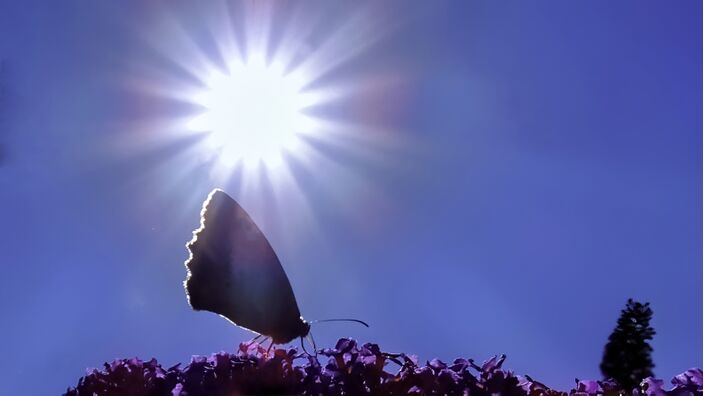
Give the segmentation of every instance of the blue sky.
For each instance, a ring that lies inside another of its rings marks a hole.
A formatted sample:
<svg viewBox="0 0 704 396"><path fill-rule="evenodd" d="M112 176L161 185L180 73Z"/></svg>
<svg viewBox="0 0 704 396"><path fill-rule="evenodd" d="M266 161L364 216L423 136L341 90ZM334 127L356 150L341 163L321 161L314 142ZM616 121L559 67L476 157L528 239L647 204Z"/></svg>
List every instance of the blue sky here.
<svg viewBox="0 0 704 396"><path fill-rule="evenodd" d="M271 11L270 48L296 44L301 59L316 59L311 87L341 94L311 109L312 114L331 123L304 153L287 159L288 177L266 172L224 172L199 148L200 136L184 134L180 122L197 111L182 95L198 83L201 58L214 63L227 56L216 51L221 40L238 40L256 24L240 2L225 8L184 3L7 2L0 5L0 56L4 61L0 179L3 273L0 281L5 359L0 362L0 387L11 393L55 394L74 384L86 369L118 357L158 358L165 366L187 361L191 355L227 350L252 336L214 315L190 310L183 292L185 244L197 226L201 202L212 188L222 187L248 210L280 255L305 318L356 317L371 323L370 330L345 323L320 324L312 329L320 346L346 335L380 344L382 349L418 354L421 359L467 357L482 360L503 352L509 356L505 366L561 389L569 389L575 378L598 378L602 349L628 297L652 303L655 374L666 380L692 366L702 366L702 148L701 3L693 1L558 2L460 1L429 5L404 2L337 4L306 2ZM234 20L231 30L218 25L224 8Z"/></svg>

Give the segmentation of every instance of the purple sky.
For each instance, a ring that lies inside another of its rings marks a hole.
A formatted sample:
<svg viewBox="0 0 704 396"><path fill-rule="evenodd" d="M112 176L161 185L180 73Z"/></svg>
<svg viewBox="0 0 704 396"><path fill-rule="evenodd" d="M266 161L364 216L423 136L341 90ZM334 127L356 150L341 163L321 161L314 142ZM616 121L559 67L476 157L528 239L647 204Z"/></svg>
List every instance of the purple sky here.
<svg viewBox="0 0 704 396"><path fill-rule="evenodd" d="M29 2L0 4L0 57L6 62L2 75L0 206L3 273L0 279L0 302L4 316L0 387L7 393L57 394L76 382L86 369L118 357L158 358L165 366L188 361L191 355L227 350L252 336L214 315L190 310L181 285L185 275L186 243L197 226L201 201L217 186L236 198L261 227L284 264L304 318L356 317L372 324L370 329L347 323L320 324L312 329L321 347L344 335L381 344L382 349L418 354L421 359L467 357L482 360L503 352L509 356L504 366L561 389L569 389L575 378L597 378L603 347L628 297L652 303L655 373L666 380L690 367L702 365L702 81L701 2L625 1L559 2L458 1L432 7L409 2L351 3L306 2L273 11L269 50L295 43L301 61L317 59L317 76L310 86L344 94L309 111L333 124L322 137L308 140L309 155L288 158L288 181L267 173L221 175L198 149L199 135L184 135L179 123L197 110L179 95L198 83L198 54L216 65L223 57L216 48L227 37L237 42L252 25L240 3L225 9L182 2ZM233 18L229 36L220 24L224 12Z"/></svg>

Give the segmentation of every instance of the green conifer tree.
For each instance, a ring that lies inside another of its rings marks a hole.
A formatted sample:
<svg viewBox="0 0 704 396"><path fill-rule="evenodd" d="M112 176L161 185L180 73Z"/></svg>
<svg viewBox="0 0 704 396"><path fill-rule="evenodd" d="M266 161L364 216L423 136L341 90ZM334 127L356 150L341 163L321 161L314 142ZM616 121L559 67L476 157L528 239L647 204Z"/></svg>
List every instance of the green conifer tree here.
<svg viewBox="0 0 704 396"><path fill-rule="evenodd" d="M655 331L649 324L653 312L647 303L643 304L629 299L618 320L616 327L610 336L605 348L600 368L604 377L614 379L620 386L629 391L639 386L640 382L645 378L653 375L654 365L651 358L652 348L647 341L654 339Z"/></svg>

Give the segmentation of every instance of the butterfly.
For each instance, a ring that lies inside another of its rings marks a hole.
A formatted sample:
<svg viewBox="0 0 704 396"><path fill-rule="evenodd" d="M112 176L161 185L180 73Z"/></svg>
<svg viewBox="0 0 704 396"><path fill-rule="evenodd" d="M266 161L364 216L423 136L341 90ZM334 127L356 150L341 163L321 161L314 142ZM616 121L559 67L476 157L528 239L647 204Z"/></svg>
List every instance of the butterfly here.
<svg viewBox="0 0 704 396"><path fill-rule="evenodd" d="M193 232L193 238L187 244L190 255L186 262L187 276L184 285L189 304L195 310L209 311L218 314L238 326L271 338L272 344L285 344L298 337L302 339L310 333L310 322L302 319L291 285L277 256L267 239L247 213L237 202L222 190L214 189L203 203L200 228ZM368 327L367 323L354 319L327 319L318 322L344 320L359 322Z"/></svg>
<svg viewBox="0 0 704 396"><path fill-rule="evenodd" d="M203 204L200 228L194 231L194 238L186 245L191 254L185 264L188 271L184 284L189 304L195 310L204 310L219 314L238 326L272 338L273 343L282 344L299 337L304 337L310 332L310 324L302 318L290 283L279 260L267 239L242 207L221 189L214 189Z"/></svg>

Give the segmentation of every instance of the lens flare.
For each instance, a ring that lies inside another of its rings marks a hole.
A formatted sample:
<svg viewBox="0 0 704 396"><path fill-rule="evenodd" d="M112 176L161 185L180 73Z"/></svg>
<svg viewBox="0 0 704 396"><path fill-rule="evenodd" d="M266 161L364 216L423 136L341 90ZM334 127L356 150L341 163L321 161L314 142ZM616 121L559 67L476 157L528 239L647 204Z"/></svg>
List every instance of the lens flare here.
<svg viewBox="0 0 704 396"><path fill-rule="evenodd" d="M312 199L320 197L359 220L358 207L366 207L359 197L375 205L384 198L365 181L368 168L394 166L404 159L397 155L414 140L400 134L385 121L404 101L403 90L391 91L406 78L402 69L372 62L372 67L356 65L360 56L391 32L395 25L384 18L389 12L383 3L345 4L329 7L310 7L304 3L233 1L216 0L204 8L191 3L157 3L150 24L135 26L135 35L142 45L145 55L130 60L123 75L125 88L134 92L133 102L127 104L128 114L119 127L126 133L116 134L109 148L126 160L149 161L139 176L151 181L162 194L188 196L190 205L199 205L203 191L221 187L237 197L250 210L265 220L287 219L286 229L304 229L313 234L319 233ZM293 233L280 239L291 248L297 248L300 235Z"/></svg>
<svg viewBox="0 0 704 396"><path fill-rule="evenodd" d="M284 151L295 152L300 143L300 135L310 129L311 125L310 119L303 113L303 109L312 104L312 96L304 94L301 79L286 72L277 64L267 65L262 56L252 56L245 62L230 65L226 74L216 73L207 79L207 89L196 95L194 101L204 108L203 112L190 121L189 126L192 130L202 131L208 134L207 142L217 153L219 160L224 164L233 165L241 161L246 165L256 165L262 163L270 167L281 162Z"/></svg>

